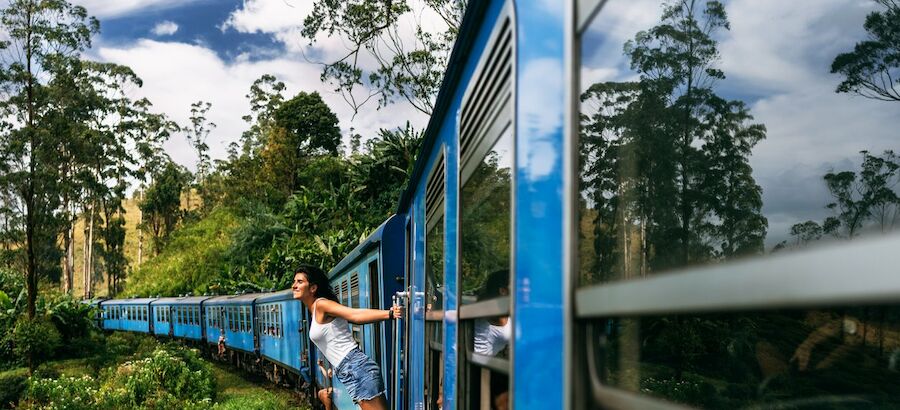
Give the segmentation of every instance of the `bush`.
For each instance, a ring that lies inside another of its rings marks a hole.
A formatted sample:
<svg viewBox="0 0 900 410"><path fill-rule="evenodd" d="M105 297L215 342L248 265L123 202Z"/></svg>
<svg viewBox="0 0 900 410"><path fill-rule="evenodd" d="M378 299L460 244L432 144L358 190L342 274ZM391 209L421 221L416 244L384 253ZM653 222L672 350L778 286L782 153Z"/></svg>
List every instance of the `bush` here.
<svg viewBox="0 0 900 410"><path fill-rule="evenodd" d="M195 351L162 346L155 349L144 358L128 362L103 372L98 380L87 376L52 379L35 376L30 381L26 401L22 402L22 407L28 409L53 410L112 409L206 409L211 407L215 388L211 371L208 364L201 360Z"/></svg>
<svg viewBox="0 0 900 410"><path fill-rule="evenodd" d="M60 355L68 357L82 356L93 352L95 340L91 338L96 329L96 323L93 318L97 310L93 307L80 302L68 295L59 294L45 302L45 313L59 332L61 339Z"/></svg>
<svg viewBox="0 0 900 410"><path fill-rule="evenodd" d="M13 353L17 356L26 360L30 357L35 366L53 356L56 351L59 347L61 338L59 333L55 326L49 321L44 318L37 318L33 320L23 318L16 322L11 335L13 349Z"/></svg>
<svg viewBox="0 0 900 410"><path fill-rule="evenodd" d="M64 376L57 379L31 378L27 396L28 402L24 403L23 408L46 410L91 410L96 408L95 399L98 393L97 382L89 376L75 377L68 377Z"/></svg>
<svg viewBox="0 0 900 410"><path fill-rule="evenodd" d="M26 391L28 377L27 373L27 369L21 368L5 372L0 373L0 408L11 408L11 406L18 402L20 397Z"/></svg>
<svg viewBox="0 0 900 410"><path fill-rule="evenodd" d="M101 408L189 408L206 404L207 408L214 394L214 382L208 365L200 359L196 352L189 350L173 350L163 347L155 350L148 357L131 362L127 362L117 368L103 375L104 381L101 386Z"/></svg>

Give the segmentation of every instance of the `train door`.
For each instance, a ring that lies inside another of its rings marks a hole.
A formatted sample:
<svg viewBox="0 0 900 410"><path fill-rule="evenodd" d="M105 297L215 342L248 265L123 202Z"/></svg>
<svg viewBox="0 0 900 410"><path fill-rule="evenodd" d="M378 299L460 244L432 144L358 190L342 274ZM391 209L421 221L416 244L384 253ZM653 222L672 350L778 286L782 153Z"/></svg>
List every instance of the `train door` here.
<svg viewBox="0 0 900 410"><path fill-rule="evenodd" d="M425 223L426 227L425 246L425 339L424 352L425 356L424 393L426 409L437 409L442 407L439 398L443 392L443 370L444 366L443 329L444 241L445 165L444 151L440 152L429 177L426 189L426 212Z"/></svg>

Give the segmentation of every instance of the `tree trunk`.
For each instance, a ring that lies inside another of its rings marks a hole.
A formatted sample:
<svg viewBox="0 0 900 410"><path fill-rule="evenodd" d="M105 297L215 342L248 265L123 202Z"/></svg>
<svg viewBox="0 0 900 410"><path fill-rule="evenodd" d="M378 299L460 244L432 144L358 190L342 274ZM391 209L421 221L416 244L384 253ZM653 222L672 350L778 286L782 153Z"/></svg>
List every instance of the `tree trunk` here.
<svg viewBox="0 0 900 410"><path fill-rule="evenodd" d="M143 237L143 227L142 229L143 221L143 214L140 208L140 204L142 203L143 199L143 188L139 191L138 214L139 214L138 235L138 252L137 256L136 269L139 269L142 261L143 249L144 244Z"/></svg>
<svg viewBox="0 0 900 410"><path fill-rule="evenodd" d="M94 235L94 225L95 203L92 201L89 218L88 227L88 236L86 242L87 251L85 279L86 286L85 289L85 298L89 298L92 297L93 276L94 264L93 257Z"/></svg>

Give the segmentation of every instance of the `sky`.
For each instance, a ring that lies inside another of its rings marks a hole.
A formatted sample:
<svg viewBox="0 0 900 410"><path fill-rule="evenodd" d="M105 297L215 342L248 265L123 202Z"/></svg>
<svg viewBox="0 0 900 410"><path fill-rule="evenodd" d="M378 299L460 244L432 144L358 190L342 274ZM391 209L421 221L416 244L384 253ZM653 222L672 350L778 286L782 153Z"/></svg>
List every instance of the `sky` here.
<svg viewBox="0 0 900 410"><path fill-rule="evenodd" d="M764 212L769 221L768 247L786 238L790 225L810 219L821 221L830 212L823 207L830 199L821 177L825 172L855 168L861 160L860 151L900 150L900 104L873 101L833 91L841 78L829 72L831 59L865 37L864 17L876 7L873 0L725 0L731 30L719 33L720 67L728 77L715 85L719 94L746 102L756 121L767 126L767 138L754 149L751 162L756 180L763 188ZM370 103L354 116L348 104L319 79L321 67L316 61L328 61L346 52L346 45L339 38L319 38L315 46L307 45L298 34L305 16L311 12L313 0L75 0L101 21L101 29L86 57L130 66L144 81L143 87L132 91L135 97L149 97L157 110L186 125L191 103L201 100L213 103L207 117L218 126L207 141L213 158L225 158L227 147L248 127L240 118L250 111L246 95L253 81L268 72L286 83L288 98L300 91L318 91L337 115L346 142L351 129L368 139L381 128L397 128L407 120L417 127L425 127L428 118L407 104L396 104L380 109ZM660 18L659 0L609 0L586 32L582 78L585 83L608 80L622 81L637 78L622 54L622 45L638 31L652 27ZM183 136L174 136L165 147L175 161L194 170L197 158ZM442 28L436 17L420 14L414 17L426 27ZM364 58L360 64L371 69L375 62ZM413 21L404 22L411 31Z"/></svg>
<svg viewBox="0 0 900 410"><path fill-rule="evenodd" d="M754 148L751 160L754 178L763 190L763 212L769 223L767 249L787 238L790 225L808 220L821 221L832 212L824 207L831 199L822 178L825 173L832 171L855 170L863 158L858 151L865 150L879 154L888 148L900 152L900 103L875 101L848 94L836 94L835 89L843 77L830 73L831 62L838 54L852 50L854 45L867 37L863 25L866 15L877 8L873 0L724 0L731 28L717 33L720 56L716 66L724 71L726 79L715 84L718 95L745 102L756 122L766 126L768 136ZM638 78L623 55L623 44L639 31L651 28L659 21L661 9L657 0L612 0L607 3L588 28L583 46L582 87L601 81L629 81Z"/></svg>
<svg viewBox="0 0 900 410"><path fill-rule="evenodd" d="M348 142L351 128L366 140L382 128L397 128L409 121L416 127L425 127L428 117L406 104L396 104L378 110L373 100L355 115L342 97L320 81L321 66L317 62L332 59L346 50L346 45L336 38L320 38L315 46L309 46L299 35L303 20L311 11L312 0L74 0L100 20L101 31L86 54L85 58L130 66L143 81L143 87L131 90L133 97L148 97L157 112L163 112L180 124L188 124L191 103L201 100L213 103L206 117L216 125L207 142L213 159L226 157L227 147L249 127L240 118L250 112L246 95L254 80L265 74L273 74L288 87L285 94L288 99L300 91L317 91L339 118L342 132ZM195 170L197 158L184 135L176 135L164 146L174 161ZM372 67L373 61L363 60L364 66Z"/></svg>

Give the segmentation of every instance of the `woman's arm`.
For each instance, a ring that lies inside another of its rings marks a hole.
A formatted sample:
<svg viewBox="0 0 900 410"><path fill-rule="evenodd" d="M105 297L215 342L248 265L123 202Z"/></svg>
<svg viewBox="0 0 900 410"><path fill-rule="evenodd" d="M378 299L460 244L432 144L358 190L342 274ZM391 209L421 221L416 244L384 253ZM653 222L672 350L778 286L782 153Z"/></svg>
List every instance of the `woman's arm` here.
<svg viewBox="0 0 900 410"><path fill-rule="evenodd" d="M339 317L355 324L366 324L389 320L391 317L391 310L394 318L399 318L402 311L399 306L394 306L389 310L368 309L354 308L347 307L338 303L327 299L319 300L317 307L327 314L335 317Z"/></svg>

